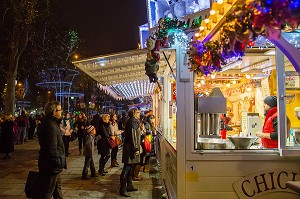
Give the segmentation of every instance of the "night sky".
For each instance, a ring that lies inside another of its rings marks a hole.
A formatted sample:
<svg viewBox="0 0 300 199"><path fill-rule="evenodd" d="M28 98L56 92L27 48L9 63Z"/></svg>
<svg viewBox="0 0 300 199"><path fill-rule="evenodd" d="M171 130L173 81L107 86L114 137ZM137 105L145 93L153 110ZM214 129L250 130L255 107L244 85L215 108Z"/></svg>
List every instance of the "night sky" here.
<svg viewBox="0 0 300 199"><path fill-rule="evenodd" d="M69 27L78 32L81 39L85 41L86 50L84 57L96 56L101 55L118 52L136 49L139 42L139 31L138 26L147 23L147 17L146 0L62 0L62 22L67 23Z"/></svg>

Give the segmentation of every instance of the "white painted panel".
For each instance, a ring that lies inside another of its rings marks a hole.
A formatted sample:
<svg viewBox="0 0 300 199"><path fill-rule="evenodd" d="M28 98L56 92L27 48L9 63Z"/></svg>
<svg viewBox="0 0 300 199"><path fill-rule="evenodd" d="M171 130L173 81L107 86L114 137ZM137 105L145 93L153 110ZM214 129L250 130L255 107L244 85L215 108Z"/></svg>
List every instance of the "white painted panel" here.
<svg viewBox="0 0 300 199"><path fill-rule="evenodd" d="M206 177L202 178L200 177L198 181L192 181L187 179L186 182L187 193L188 192L234 192L232 185L233 183L234 182L240 179L240 177Z"/></svg>

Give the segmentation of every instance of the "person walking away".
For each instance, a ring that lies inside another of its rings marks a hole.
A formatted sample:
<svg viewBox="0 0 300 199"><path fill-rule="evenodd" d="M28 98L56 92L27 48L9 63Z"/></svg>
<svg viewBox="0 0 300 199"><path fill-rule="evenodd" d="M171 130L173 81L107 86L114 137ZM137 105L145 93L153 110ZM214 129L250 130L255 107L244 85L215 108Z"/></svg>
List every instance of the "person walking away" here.
<svg viewBox="0 0 300 199"><path fill-rule="evenodd" d="M123 132L119 130L117 122L117 115L114 113L113 112L110 116L110 130L112 139L118 139L115 137L119 137L121 140L121 132ZM119 165L119 163L117 161L117 155L119 146L115 146L117 147L112 148L111 153L111 167L118 167Z"/></svg>
<svg viewBox="0 0 300 199"><path fill-rule="evenodd" d="M87 133L85 146L83 152L85 156L85 160L83 169L82 174L82 179L84 180L88 179L88 168L90 168L91 172L91 177L97 177L96 170L94 164L93 158L94 150L94 143L98 141L98 139L100 136L95 137L96 131L95 127L91 125L90 125L86 127L86 129Z"/></svg>
<svg viewBox="0 0 300 199"><path fill-rule="evenodd" d="M28 128L28 139L33 139L34 134L36 126L36 121L33 115L31 113L28 119L28 125L29 123Z"/></svg>
<svg viewBox="0 0 300 199"><path fill-rule="evenodd" d="M128 192L137 191L138 189L134 188L132 182L132 165L140 163L140 139L141 133L139 121L140 116L140 112L137 108L133 108L128 111L129 118L126 124L124 132L125 136L123 144L123 150L122 163L124 163L124 168L123 166L122 172L120 176L120 185L119 194L122 196L126 197L130 197L130 195L127 195L126 191Z"/></svg>
<svg viewBox="0 0 300 199"><path fill-rule="evenodd" d="M102 121L99 127L99 134L101 137L97 144L98 149L98 153L101 155L99 161L99 171L98 171L100 175L105 176L105 174L108 172L106 171L105 170L105 166L110 157L110 146L107 139L111 136L108 136L111 134L109 126L110 126L109 122L110 116L109 114L103 114L102 117Z"/></svg>
<svg viewBox="0 0 300 199"><path fill-rule="evenodd" d="M94 126L94 127L96 130L96 135L99 135L99 128L101 119L100 121L100 116L97 112L97 114L93 115L93 119L91 121L90 125Z"/></svg>
<svg viewBox="0 0 300 199"><path fill-rule="evenodd" d="M62 122L60 128L61 126L61 131L63 135L63 141L65 149L65 153L67 157L68 156L70 155L69 150L69 145L71 138L71 134L73 131L73 124L72 120L70 116L70 113L66 113L65 117Z"/></svg>
<svg viewBox="0 0 300 199"><path fill-rule="evenodd" d="M1 159L7 159L11 158L11 152L15 151L14 150L14 136L13 127L14 123L13 118L11 114L7 114L6 116L5 114L4 120L1 124L0 144L0 151L1 153L5 153L5 156Z"/></svg>
<svg viewBox="0 0 300 199"><path fill-rule="evenodd" d="M82 112L77 115L76 122L74 123L75 129L77 132L78 139L79 155L82 155L82 150L84 146L85 140L85 129L87 125L87 118L83 112Z"/></svg>
<svg viewBox="0 0 300 199"><path fill-rule="evenodd" d="M20 116L19 116L17 121L18 127L18 141L20 141L20 144L23 144L23 142L26 142L27 131L28 125L28 119L25 114L25 111L22 111Z"/></svg>
<svg viewBox="0 0 300 199"><path fill-rule="evenodd" d="M121 137L122 135L122 141L124 138L124 132L127 120L128 119L127 116L126 112L122 112L122 115L118 122L118 126L119 130L122 130Z"/></svg>
<svg viewBox="0 0 300 199"><path fill-rule="evenodd" d="M41 124L38 132L38 136L40 148L39 152L38 165L40 175L38 180L39 186L37 189L39 197L37 198L42 198L49 199L53 196L54 199L63 198L62 193L61 186L61 177L60 175L64 168L66 168L66 162L65 151L60 129L59 124L60 126L62 115L62 109L60 103L56 101L48 102L45 106L45 117Z"/></svg>

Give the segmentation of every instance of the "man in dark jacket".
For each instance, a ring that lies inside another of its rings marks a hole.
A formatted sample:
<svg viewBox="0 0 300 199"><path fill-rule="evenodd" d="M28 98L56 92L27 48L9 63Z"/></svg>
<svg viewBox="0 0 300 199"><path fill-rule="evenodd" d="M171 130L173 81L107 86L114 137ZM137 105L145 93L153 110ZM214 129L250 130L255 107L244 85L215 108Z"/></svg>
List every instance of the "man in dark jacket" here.
<svg viewBox="0 0 300 199"><path fill-rule="evenodd" d="M66 166L65 150L59 126L61 122L62 114L61 104L57 101L46 103L45 110L45 119L43 120L39 129L38 135L40 147L38 163L39 171L40 173L38 198L50 199L53 194L53 199L62 198L61 183L61 178L60 174Z"/></svg>
<svg viewBox="0 0 300 199"><path fill-rule="evenodd" d="M125 197L129 197L131 196L126 194L126 190L128 192L136 191L139 190L135 188L132 183L132 179L133 165L135 164L139 164L140 162L140 141L141 133L139 120L140 118L140 112L137 108L133 108L128 111L129 118L126 124L125 131L125 136L123 144L123 152L122 161L124 165L122 172L120 176L120 187L119 194Z"/></svg>

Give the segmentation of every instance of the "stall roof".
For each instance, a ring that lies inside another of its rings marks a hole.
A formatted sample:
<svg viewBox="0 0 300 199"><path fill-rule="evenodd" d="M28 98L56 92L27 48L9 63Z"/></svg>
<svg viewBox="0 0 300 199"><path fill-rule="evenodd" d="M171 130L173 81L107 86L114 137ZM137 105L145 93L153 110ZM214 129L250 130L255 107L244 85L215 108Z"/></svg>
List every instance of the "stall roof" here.
<svg viewBox="0 0 300 199"><path fill-rule="evenodd" d="M145 63L147 56L147 49L138 49L134 50L99 56L88 58L72 62L73 64L85 73L98 82L100 87L105 90L111 95L117 99L125 98L127 99L131 99L138 96L142 96L152 94L154 90L155 84L149 82L148 78L145 73ZM169 71L168 63L163 54L164 52L172 68L174 66L175 58L175 50L169 49L165 49L160 51L160 58L158 76L163 76L165 72Z"/></svg>

